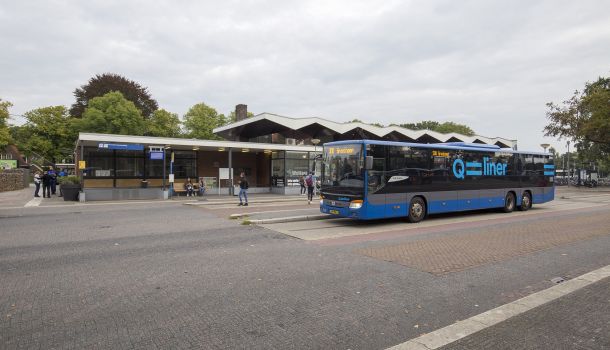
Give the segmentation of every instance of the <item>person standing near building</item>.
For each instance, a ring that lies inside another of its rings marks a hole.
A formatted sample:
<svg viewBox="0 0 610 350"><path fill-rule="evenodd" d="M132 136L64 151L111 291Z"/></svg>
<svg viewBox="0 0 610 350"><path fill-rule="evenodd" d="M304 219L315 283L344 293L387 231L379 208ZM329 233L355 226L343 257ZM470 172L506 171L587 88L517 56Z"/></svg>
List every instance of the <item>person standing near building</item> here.
<svg viewBox="0 0 610 350"><path fill-rule="evenodd" d="M57 174L53 169L53 167L50 167L48 173L48 174L51 178L50 186L51 194L55 195L56 194L57 178Z"/></svg>
<svg viewBox="0 0 610 350"><path fill-rule="evenodd" d="M307 186L308 201L309 205L313 199L314 192L315 180L314 173L312 172L311 171L305 179L306 186Z"/></svg>
<svg viewBox="0 0 610 350"><path fill-rule="evenodd" d="M40 197L39 194L40 187L41 183L41 178L40 173L41 172L37 171L34 176L35 192L34 197Z"/></svg>
<svg viewBox="0 0 610 350"><path fill-rule="evenodd" d="M240 175L240 179L239 186L240 190L239 191L239 198L240 202L238 206L248 206L247 189L248 191L249 185L244 173L243 171ZM242 195L244 198L245 203L243 202L242 201Z"/></svg>
<svg viewBox="0 0 610 350"><path fill-rule="evenodd" d="M48 171L44 171L42 178L43 192L43 198L50 198L51 194L51 177L48 173Z"/></svg>
<svg viewBox="0 0 610 350"><path fill-rule="evenodd" d="M306 193L305 178L306 177L302 176L299 178L300 190L300 194L303 195Z"/></svg>

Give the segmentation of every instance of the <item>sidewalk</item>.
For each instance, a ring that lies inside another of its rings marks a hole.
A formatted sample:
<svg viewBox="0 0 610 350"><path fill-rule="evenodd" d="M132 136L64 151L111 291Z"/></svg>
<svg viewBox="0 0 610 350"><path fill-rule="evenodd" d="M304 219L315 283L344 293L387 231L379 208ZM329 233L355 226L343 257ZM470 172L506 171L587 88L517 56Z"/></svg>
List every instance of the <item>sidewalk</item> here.
<svg viewBox="0 0 610 350"><path fill-rule="evenodd" d="M0 208L13 207L22 207L32 199L34 198L34 193L35 189L32 185L31 187L22 189L22 190L4 192L0 192ZM42 188L39 193L42 195Z"/></svg>
<svg viewBox="0 0 610 350"><path fill-rule="evenodd" d="M510 319L440 348L444 350L471 349L582 349L610 349L610 278L606 278L598 282Z"/></svg>

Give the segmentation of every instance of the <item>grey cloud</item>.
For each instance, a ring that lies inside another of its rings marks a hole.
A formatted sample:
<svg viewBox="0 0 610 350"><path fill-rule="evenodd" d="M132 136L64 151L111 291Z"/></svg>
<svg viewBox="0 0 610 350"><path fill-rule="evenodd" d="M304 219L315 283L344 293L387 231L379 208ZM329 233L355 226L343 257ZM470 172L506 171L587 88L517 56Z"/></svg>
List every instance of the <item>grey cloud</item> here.
<svg viewBox="0 0 610 350"><path fill-rule="evenodd" d="M0 96L14 103L13 113L21 113L40 106L73 103L72 91L96 73L111 72L122 74L147 86L163 108L182 114L193 104L204 101L226 114L238 103L246 103L253 112L271 112L292 116L317 116L346 121L357 117L371 122L396 123L427 119L448 120L467 123L482 135L518 138L522 148L536 148L544 140L541 130L545 124L545 102L563 100L586 81L610 73L607 51L610 46L610 4L603 1L524 1L502 2L478 1L365 1L318 1L294 2L268 1L179 2L107 1L11 2L0 7L0 37L6 50L1 57Z"/></svg>

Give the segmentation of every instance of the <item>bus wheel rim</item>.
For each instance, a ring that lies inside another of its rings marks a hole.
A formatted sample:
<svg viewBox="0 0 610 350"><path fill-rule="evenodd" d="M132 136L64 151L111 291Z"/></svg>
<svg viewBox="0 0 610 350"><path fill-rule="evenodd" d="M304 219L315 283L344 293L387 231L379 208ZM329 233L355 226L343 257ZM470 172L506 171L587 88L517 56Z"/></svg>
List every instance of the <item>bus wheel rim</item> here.
<svg viewBox="0 0 610 350"><path fill-rule="evenodd" d="M419 217L421 216L423 211L423 207L418 203L414 203L412 206L412 207L411 211L414 217Z"/></svg>
<svg viewBox="0 0 610 350"><path fill-rule="evenodd" d="M525 195L527 196L524 196L523 201L523 203L525 207L529 207L530 201L529 196Z"/></svg>

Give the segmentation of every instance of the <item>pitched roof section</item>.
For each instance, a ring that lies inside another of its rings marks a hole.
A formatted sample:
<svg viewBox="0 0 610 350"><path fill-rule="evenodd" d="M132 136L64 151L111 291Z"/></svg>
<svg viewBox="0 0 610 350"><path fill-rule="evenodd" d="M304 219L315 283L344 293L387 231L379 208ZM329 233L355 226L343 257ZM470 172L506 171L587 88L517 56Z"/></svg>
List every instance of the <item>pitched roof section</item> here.
<svg viewBox="0 0 610 350"><path fill-rule="evenodd" d="M223 137L228 138L239 136L246 130L253 131L264 124L267 125L276 125L277 130L264 128L269 133L279 132L286 129L298 131L316 124L338 134L346 134L356 129L360 129L381 138L391 134L395 136L402 135L405 139L418 140L421 142L462 142L475 143L496 144L502 147L512 147L516 145L517 141L499 137L495 137L491 138L478 135L470 136L454 133L449 133L445 134L430 130L412 130L397 126L380 127L359 122L340 123L316 117L306 118L292 118L269 113L263 113L246 119L214 129L213 132Z"/></svg>

